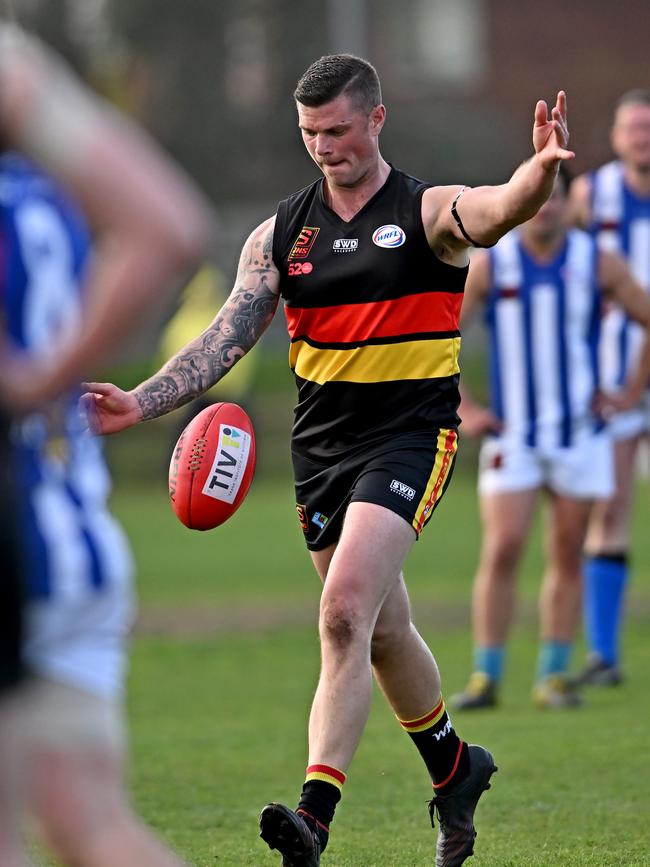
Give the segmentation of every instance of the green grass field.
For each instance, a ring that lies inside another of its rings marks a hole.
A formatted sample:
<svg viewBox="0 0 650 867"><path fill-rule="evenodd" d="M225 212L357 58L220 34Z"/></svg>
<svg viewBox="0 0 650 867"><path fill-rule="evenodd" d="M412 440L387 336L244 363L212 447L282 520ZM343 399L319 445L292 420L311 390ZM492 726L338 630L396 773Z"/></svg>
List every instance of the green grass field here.
<svg viewBox="0 0 650 867"><path fill-rule="evenodd" d="M132 780L136 804L145 817L196 867L278 866L279 859L256 837L259 808L272 798L294 804L302 782L306 755L306 718L318 670L316 619L318 589L294 515L291 482L261 478L255 484L244 506L226 526L205 534L184 530L170 511L165 490L119 485L113 504L131 534L138 561L142 613L133 647L129 708L132 737ZM501 768L479 809L475 865L547 867L650 865L647 817L650 813L650 780L647 771L649 691L650 541L647 531L647 490L642 489L637 510L635 576L625 637L627 683L615 690L590 692L588 706L576 712L536 712L528 701L536 654L535 597L541 565L538 533L522 569L520 618L514 632L501 707L477 715L456 713L453 720L462 737L489 745ZM337 867L428 867L433 864L435 836L428 825L426 806L431 786L414 748L378 695L363 741L353 763L324 863ZM473 478L461 471L407 564L416 622L439 658L447 695L464 684L470 665L469 594L479 539Z"/></svg>

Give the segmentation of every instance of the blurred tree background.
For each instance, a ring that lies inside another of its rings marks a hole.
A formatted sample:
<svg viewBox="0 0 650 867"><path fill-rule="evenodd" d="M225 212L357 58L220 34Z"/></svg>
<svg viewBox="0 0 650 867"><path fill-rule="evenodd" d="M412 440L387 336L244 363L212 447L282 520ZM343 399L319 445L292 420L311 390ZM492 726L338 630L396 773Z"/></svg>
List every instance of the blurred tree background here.
<svg viewBox="0 0 650 867"><path fill-rule="evenodd" d="M592 168L609 157L608 131L614 101L625 89L649 85L646 30L647 0L550 0L541 6L534 0L322 0L306 3L291 0L1 0L7 13L54 45L101 92L144 124L195 178L219 209L222 242L214 254L226 286L233 277L242 241L251 229L275 210L277 200L317 178L298 134L292 92L297 79L311 61L325 53L348 51L368 57L378 68L389 115L382 137L382 154L390 161L431 183L497 183L505 180L531 151L530 136L534 104L541 97L552 103L559 88L567 89L576 172ZM285 434L292 397L283 319L280 314L263 343L256 374L253 401L267 424ZM130 367L117 374L125 385L151 372L161 359L154 353L162 321L144 324ZM480 367L480 341L472 331L464 346L465 371Z"/></svg>

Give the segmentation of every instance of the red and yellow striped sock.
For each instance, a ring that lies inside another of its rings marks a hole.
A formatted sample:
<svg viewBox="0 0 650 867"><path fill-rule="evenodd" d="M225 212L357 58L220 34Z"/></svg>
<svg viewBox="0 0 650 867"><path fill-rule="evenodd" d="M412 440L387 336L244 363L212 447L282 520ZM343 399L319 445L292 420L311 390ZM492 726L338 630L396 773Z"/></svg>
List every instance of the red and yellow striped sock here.
<svg viewBox="0 0 650 867"><path fill-rule="evenodd" d="M325 848L328 838L330 824L333 818L336 807L341 797L343 785L346 779L345 773L331 766L320 764L313 764L307 768L305 781L296 811L312 821L321 841L321 852Z"/></svg>
<svg viewBox="0 0 650 867"><path fill-rule="evenodd" d="M403 729L407 732L415 744L422 757L429 772L434 788L438 793L442 793L465 778L469 772L469 757L467 745L459 739L453 727L442 696L440 702L428 713L412 720L398 720Z"/></svg>

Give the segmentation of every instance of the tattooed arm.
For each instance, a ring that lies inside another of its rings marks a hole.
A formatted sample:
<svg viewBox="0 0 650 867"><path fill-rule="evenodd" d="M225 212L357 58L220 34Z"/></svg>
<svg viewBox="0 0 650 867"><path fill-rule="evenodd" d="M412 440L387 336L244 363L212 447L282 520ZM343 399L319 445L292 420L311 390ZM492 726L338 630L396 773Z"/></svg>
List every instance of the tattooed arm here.
<svg viewBox="0 0 650 867"><path fill-rule="evenodd" d="M82 399L92 430L101 434L114 433L142 421L159 417L191 401L217 382L252 348L271 322L279 301L279 275L272 260L272 245L275 216L259 226L249 237L242 250L234 289L210 326L200 335L185 346L153 376L128 393L109 383L86 383L87 392Z"/></svg>

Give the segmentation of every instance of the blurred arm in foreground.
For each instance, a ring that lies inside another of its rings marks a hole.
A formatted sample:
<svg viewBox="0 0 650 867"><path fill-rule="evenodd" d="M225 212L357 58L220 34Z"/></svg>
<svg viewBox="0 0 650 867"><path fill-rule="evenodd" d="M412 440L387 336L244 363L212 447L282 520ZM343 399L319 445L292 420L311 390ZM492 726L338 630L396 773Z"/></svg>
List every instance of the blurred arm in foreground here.
<svg viewBox="0 0 650 867"><path fill-rule="evenodd" d="M34 160L67 186L81 206L97 236L95 257L88 277L87 302L78 333L49 356L47 366L10 356L4 360L0 384L6 402L15 410L27 409L45 398L54 396L87 375L113 352L117 344L133 333L151 305L163 304L172 281L202 258L212 237L212 218L209 206L192 183L147 135L85 88L51 51L15 27L0 24L0 144L3 150L15 150Z"/></svg>

